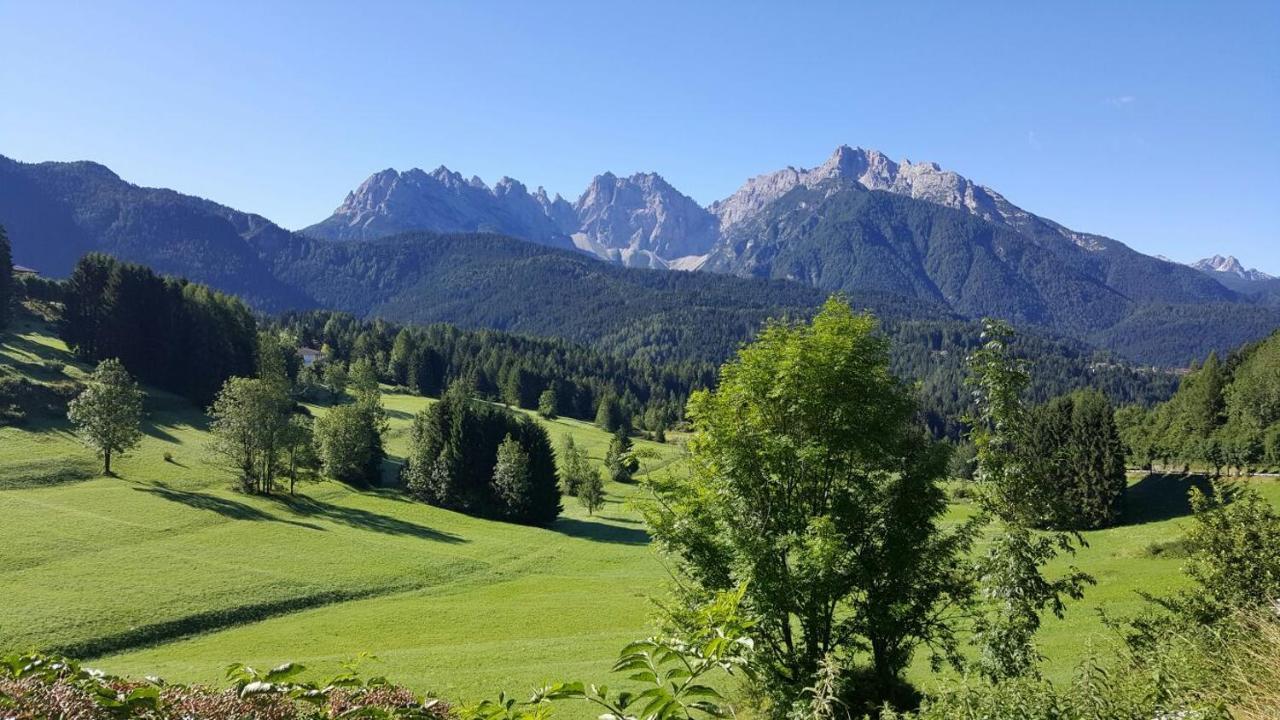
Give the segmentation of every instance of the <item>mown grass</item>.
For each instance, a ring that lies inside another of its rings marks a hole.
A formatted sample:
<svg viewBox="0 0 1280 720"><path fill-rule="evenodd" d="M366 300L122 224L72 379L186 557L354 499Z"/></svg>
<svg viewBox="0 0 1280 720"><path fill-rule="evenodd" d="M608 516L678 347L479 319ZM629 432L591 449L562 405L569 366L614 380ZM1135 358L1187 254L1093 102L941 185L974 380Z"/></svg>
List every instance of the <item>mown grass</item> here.
<svg viewBox="0 0 1280 720"><path fill-rule="evenodd" d="M611 680L606 672L621 645L650 631L651 596L667 578L637 514L625 501L641 489L611 484L605 510L590 518L573 498L565 498L565 513L552 529L539 529L481 520L411 502L393 488L358 491L333 482L303 482L297 498L246 496L233 490L232 475L205 455L205 415L178 397L151 392L142 446L116 464L118 478L98 478L96 462L59 421L48 419L0 432L0 649L38 648L70 651L118 674L158 674L177 681L217 681L227 662L270 664L292 659L325 671L361 651L377 654L385 664L373 669L419 690L464 700L493 695L501 688L520 692L549 679ZM1070 561L1099 579L1082 602L1072 603L1064 620L1049 620L1040 637L1049 676L1065 680L1092 640L1105 643L1107 635L1096 609L1122 614L1141 608L1138 590L1161 593L1179 584L1177 544L1187 520L1180 479L1139 480L1125 526L1084 534L1089 545ZM62 374L71 379L84 373L46 331L31 326L0 343L0 361L11 373L47 360L69 362ZM390 417L388 479L407 449L409 421L430 400L389 392L383 397ZM610 436L587 423L560 418L546 423L557 447L568 434L597 462L602 461ZM677 446L640 443L659 452L651 469L680 461ZM1254 480L1266 496L1280 504L1280 482ZM922 657L912 677L929 682ZM957 502L951 518L960 519L969 509Z"/></svg>

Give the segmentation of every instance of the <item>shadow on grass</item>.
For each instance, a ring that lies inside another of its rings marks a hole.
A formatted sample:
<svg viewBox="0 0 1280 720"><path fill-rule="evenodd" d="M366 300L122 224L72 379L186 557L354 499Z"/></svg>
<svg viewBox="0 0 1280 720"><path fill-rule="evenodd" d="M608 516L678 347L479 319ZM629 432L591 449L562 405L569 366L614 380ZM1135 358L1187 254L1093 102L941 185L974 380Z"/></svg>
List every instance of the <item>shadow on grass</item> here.
<svg viewBox="0 0 1280 720"><path fill-rule="evenodd" d="M210 511L230 519L252 521L277 522L313 530L324 531L325 529L317 525L281 518L242 502L226 498L196 492L177 490L161 484L140 487L134 487L135 490L152 494L166 500L180 503L196 509Z"/></svg>
<svg viewBox="0 0 1280 720"><path fill-rule="evenodd" d="M58 349L41 344L15 334L0 335L0 347L8 347L14 350L35 356L42 361L49 361L66 362L71 359L64 353Z"/></svg>
<svg viewBox="0 0 1280 720"><path fill-rule="evenodd" d="M1218 492L1229 492L1229 488L1202 475L1164 474L1151 473L1128 488L1125 500L1125 513L1120 525L1124 526L1164 521L1192 515L1192 511L1188 494L1193 487L1207 494Z"/></svg>
<svg viewBox="0 0 1280 720"><path fill-rule="evenodd" d="M570 537L580 538L600 542L631 545L643 545L648 543L650 538L646 530L636 528L620 527L600 522L570 518L559 518L551 528Z"/></svg>
<svg viewBox="0 0 1280 720"><path fill-rule="evenodd" d="M274 496L270 498L296 514L308 517L318 518L355 528L392 535L407 536L448 543L463 543L465 539L453 534L390 516L366 510L338 505L301 495L292 496Z"/></svg>

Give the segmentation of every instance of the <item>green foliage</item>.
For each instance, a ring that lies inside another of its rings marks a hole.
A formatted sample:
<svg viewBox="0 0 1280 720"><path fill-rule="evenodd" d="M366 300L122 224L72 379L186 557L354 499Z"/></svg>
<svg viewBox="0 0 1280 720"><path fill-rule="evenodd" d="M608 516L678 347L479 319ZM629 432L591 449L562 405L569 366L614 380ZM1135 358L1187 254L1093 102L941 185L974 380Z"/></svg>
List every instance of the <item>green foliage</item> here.
<svg viewBox="0 0 1280 720"><path fill-rule="evenodd" d="M209 409L211 441L208 446L210 452L237 471L240 483L246 492L271 493L284 456L296 454L298 444L303 439L295 436L290 417L293 404L286 392L283 378L236 378L227 381Z"/></svg>
<svg viewBox="0 0 1280 720"><path fill-rule="evenodd" d="M546 431L531 419L472 399L465 387L456 385L441 399L414 417L408 462L403 472L407 486L416 497L431 504L476 515L538 525L549 525L562 510L554 457ZM501 447L508 438L525 456L523 478L518 480L498 471Z"/></svg>
<svg viewBox="0 0 1280 720"><path fill-rule="evenodd" d="M875 321L833 297L809 325L772 324L722 369L718 389L695 393L688 408L695 432L690 444L692 474L654 482L656 501L647 513L657 542L696 587L708 593L746 583L745 604L760 619L751 634L759 647L764 688L784 710L815 677L822 660L832 656L845 667L857 662L860 649L868 654L881 692L888 692L920 644L933 642L944 656L955 653L951 608L968 594L959 561L971 538L971 528L945 532L939 525L947 500L938 482L946 470L946 449L931 443L913 423L915 406L907 387L889 373L886 340L874 333Z"/></svg>
<svg viewBox="0 0 1280 720"><path fill-rule="evenodd" d="M616 395L609 393L600 399L595 418L596 425L607 432L615 433L629 425L629 420Z"/></svg>
<svg viewBox="0 0 1280 720"><path fill-rule="evenodd" d="M1091 577L1072 568L1065 576L1052 580L1045 577L1041 568L1064 552L1072 552L1071 536L1060 533L1039 536L1030 529L1039 519L1038 501L1045 483L1038 458L1031 457L1030 422L1021 397L1029 377L1024 363L1011 357L1007 348L1013 331L1001 321L986 321L985 344L970 357L971 379L977 410L970 422L977 456L977 477L985 488L980 497L983 513L998 520L997 533L976 565L977 581L984 607L974 624L973 642L979 649L978 669L986 678L997 681L1035 674L1041 656L1034 643L1045 609L1060 617L1065 611L1064 598L1080 598Z"/></svg>
<svg viewBox="0 0 1280 720"><path fill-rule="evenodd" d="M140 424L142 411L143 393L118 360L110 359L100 362L89 379L84 390L68 405L68 417L84 443L95 450L103 460L103 473L111 475L111 458L125 453L138 445L141 438Z"/></svg>
<svg viewBox="0 0 1280 720"><path fill-rule="evenodd" d="M557 395L553 387L549 387L540 394L538 402L538 414L545 419L555 419L558 415L558 406Z"/></svg>
<svg viewBox="0 0 1280 720"><path fill-rule="evenodd" d="M1110 402L1098 391L1079 391L1071 395L1060 397L1030 411L1027 419L1026 446L1020 450L1026 455L1026 467L1032 468L1028 476L1040 485L1033 489L1031 514L1045 526L1055 529L1094 529L1109 526L1120 519L1127 485L1124 451Z"/></svg>
<svg viewBox="0 0 1280 720"><path fill-rule="evenodd" d="M263 671L236 662L226 668L226 678L232 683L229 689L171 684L153 675L140 682L109 675L64 658L35 654L0 656L0 711L16 711L15 718L74 718L81 720L223 720L227 718L270 718L274 720L319 720L323 718L380 718L384 720L443 720L451 715L448 706L435 699L420 697L379 677L365 679L356 672L356 663L344 663L344 673L320 682L298 680L305 667L291 662Z"/></svg>
<svg viewBox="0 0 1280 720"><path fill-rule="evenodd" d="M599 473L597 469L591 466L586 450L577 446L572 435L566 435L560 454L560 486L563 493L572 496L578 496L582 488L599 480Z"/></svg>
<svg viewBox="0 0 1280 720"><path fill-rule="evenodd" d="M81 359L91 361L114 357L143 382L183 395L198 403L209 403L228 378L253 374L258 341L255 321L245 303L202 286L160 276L142 266L122 263L104 255L89 254L77 264L65 286L65 305L59 328L59 335Z"/></svg>
<svg viewBox="0 0 1280 720"><path fill-rule="evenodd" d="M324 364L323 375L323 381L332 398L339 398L345 394L348 383L348 373L346 365L339 361L328 361Z"/></svg>
<svg viewBox="0 0 1280 720"><path fill-rule="evenodd" d="M623 483L632 482L633 477L639 469L639 461L632 453L633 444L625 427L620 427L614 434L609 446L605 459L605 466L612 482Z"/></svg>
<svg viewBox="0 0 1280 720"><path fill-rule="evenodd" d="M314 422L314 439L317 456L326 475L346 483L358 486L377 485L381 476L381 466L384 455L382 437L385 422L379 407L370 403L359 401L333 407Z"/></svg>
<svg viewBox="0 0 1280 720"><path fill-rule="evenodd" d="M1193 587L1165 601L1164 605L1186 620L1208 625L1230 617L1234 614L1270 607L1280 599L1280 515L1254 491L1242 488L1233 492L1220 490L1211 496L1193 488L1191 500L1196 522L1187 534L1187 544L1191 554L1184 571L1194 583Z"/></svg>
<svg viewBox="0 0 1280 720"><path fill-rule="evenodd" d="M522 447L509 433L498 448L493 478L493 486L496 500L505 511L510 519L517 520L527 516L530 510L528 504L532 498L528 453Z"/></svg>
<svg viewBox="0 0 1280 720"><path fill-rule="evenodd" d="M603 506L605 497L604 485L603 480L598 472L593 470L586 475L585 480L580 486L577 496L583 507L587 509L589 515L592 515Z"/></svg>
<svg viewBox="0 0 1280 720"><path fill-rule="evenodd" d="M1280 345L1280 335L1272 335L1268 339L1239 349L1222 362L1212 353L1203 364L1189 373L1174 396L1150 412L1124 410L1117 418L1132 464L1150 466L1159 461L1165 464L1197 465L1211 470L1216 476L1225 468L1234 468L1237 475L1254 468L1280 466Z"/></svg>
<svg viewBox="0 0 1280 720"><path fill-rule="evenodd" d="M616 397L615 412L679 416L691 388L708 385L714 376L714 366L701 360L659 364L637 357L623 358L565 340L531 337L487 330L468 330L442 325L402 327L382 320L360 320L349 314L325 311L286 314L278 322L281 328L308 346L328 348L335 359L348 362L363 358L371 361L384 381L407 387L421 395L438 396L448 382L469 377L477 396L526 409L536 409L548 418L561 415L586 420L594 419L602 397Z"/></svg>

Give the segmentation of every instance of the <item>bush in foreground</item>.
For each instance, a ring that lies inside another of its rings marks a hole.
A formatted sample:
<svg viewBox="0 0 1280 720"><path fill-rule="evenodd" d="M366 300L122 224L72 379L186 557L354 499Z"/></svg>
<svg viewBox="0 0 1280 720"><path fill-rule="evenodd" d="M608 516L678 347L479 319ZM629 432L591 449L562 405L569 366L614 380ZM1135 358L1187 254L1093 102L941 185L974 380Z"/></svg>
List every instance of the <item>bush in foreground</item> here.
<svg viewBox="0 0 1280 720"><path fill-rule="evenodd" d="M27 720L58 718L66 720L118 720L124 717L151 720L224 720L230 718L254 718L258 720L316 720L341 717L384 718L391 720L441 720L453 716L448 705L433 698L423 697L379 678L364 680L350 664L344 673L321 682L301 682L294 680L305 668L290 663L264 672L239 664L228 667L229 688L168 684L157 678L138 681L108 675L65 659L32 654L0 657L0 717Z"/></svg>

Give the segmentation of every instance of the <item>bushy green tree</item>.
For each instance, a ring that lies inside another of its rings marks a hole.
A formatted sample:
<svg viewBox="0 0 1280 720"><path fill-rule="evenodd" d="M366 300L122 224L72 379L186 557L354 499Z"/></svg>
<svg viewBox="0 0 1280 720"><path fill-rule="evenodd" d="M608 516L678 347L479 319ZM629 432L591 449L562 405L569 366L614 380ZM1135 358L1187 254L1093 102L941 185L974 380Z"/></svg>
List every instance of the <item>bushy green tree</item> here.
<svg viewBox="0 0 1280 720"><path fill-rule="evenodd" d="M1070 534L1037 534L1032 530L1039 520L1039 503L1045 486L1038 459L1031 456L1030 420L1022 398L1029 377L1024 363L1011 357L1008 346L1013 334L1007 323L987 320L982 345L969 359L977 411L969 421L977 456L977 478L982 484L980 499L983 514L997 520L996 534L977 563L978 586L985 605L974 624L973 642L979 649L978 670L989 679L997 681L1035 674L1040 655L1034 641L1046 609L1061 617L1065 610L1065 598L1080 598L1091 577L1072 568L1064 576L1053 579L1045 577L1043 567L1063 552L1073 551Z"/></svg>
<svg viewBox="0 0 1280 720"><path fill-rule="evenodd" d="M1034 504L1027 513L1036 517L1041 525L1056 529L1093 529L1108 526L1119 520L1127 487L1123 446L1116 426L1114 410L1104 396L1096 390L1085 390L1057 398L1027 413L1026 445L1019 451L1026 455L1025 464L1030 479L1039 484L1028 500Z"/></svg>
<svg viewBox="0 0 1280 720"><path fill-rule="evenodd" d="M493 488L497 499L507 516L512 519L520 519L528 514L528 504L531 499L529 461L528 454L509 433L498 447L493 477Z"/></svg>
<svg viewBox="0 0 1280 720"><path fill-rule="evenodd" d="M924 642L953 657L955 646L954 628L947 609L968 594L961 559L972 538L971 527L955 533L939 526L947 501L939 482L945 474L947 450L929 441L914 422L915 404L908 388L888 371L888 347L871 317L857 314L840 299L830 299L810 324L772 324L722 368L717 389L695 393L688 408L694 431L690 444L691 474L654 480L655 502L646 510L655 538L695 588L710 592L746 584L745 605L760 620L751 633L758 649L764 689L783 713L813 680L826 658L847 670L864 661L874 670L871 695L890 696L915 650Z"/></svg>
<svg viewBox="0 0 1280 720"><path fill-rule="evenodd" d="M68 416L81 440L96 451L103 460L103 474L112 475L112 458L123 454L137 446L141 439L140 423L142 411L143 393L118 360L110 359L100 362L88 380L85 388L68 406Z"/></svg>
<svg viewBox="0 0 1280 720"><path fill-rule="evenodd" d="M558 415L558 408L557 395L553 387L549 387L540 394L538 404L538 412L541 417L548 419L555 419Z"/></svg>
<svg viewBox="0 0 1280 720"><path fill-rule="evenodd" d="M578 498L583 507L587 509L590 516L596 511L604 505L605 493L603 480L599 472L593 469L586 474L578 493Z"/></svg>
<svg viewBox="0 0 1280 720"><path fill-rule="evenodd" d="M585 450L577 446L572 435L566 435L560 451L560 466L561 490L565 495L578 496L581 490L590 480L592 475L598 475L597 470L590 465L590 461Z"/></svg>
<svg viewBox="0 0 1280 720"><path fill-rule="evenodd" d="M211 442L208 447L211 452L237 470L243 489L249 492L270 493L292 437L290 417L293 404L281 379L245 378L235 377L227 381L209 409Z"/></svg>
<svg viewBox="0 0 1280 720"><path fill-rule="evenodd" d="M595 424L606 431L612 433L627 425L624 411L616 394L610 393L601 398L596 415Z"/></svg>
<svg viewBox="0 0 1280 720"><path fill-rule="evenodd" d="M613 435L605 457L605 465L611 481L621 483L628 483L632 481L635 473L639 470L639 462L632 452L633 444L625 428L620 428Z"/></svg>
<svg viewBox="0 0 1280 720"><path fill-rule="evenodd" d="M345 394L348 383L348 374L346 366L339 361L327 361L324 366L323 375L324 386L329 390L332 398L336 399L340 398Z"/></svg>
<svg viewBox="0 0 1280 720"><path fill-rule="evenodd" d="M328 476L353 485L376 485L381 475L382 450L381 431L378 414L365 403L356 402L334 406L316 420L314 427L314 438L316 453L324 471Z"/></svg>

